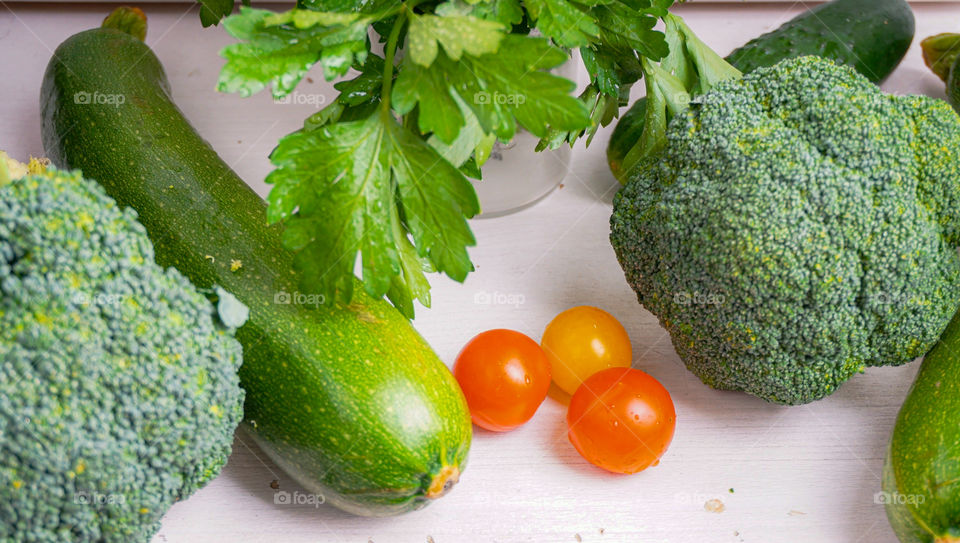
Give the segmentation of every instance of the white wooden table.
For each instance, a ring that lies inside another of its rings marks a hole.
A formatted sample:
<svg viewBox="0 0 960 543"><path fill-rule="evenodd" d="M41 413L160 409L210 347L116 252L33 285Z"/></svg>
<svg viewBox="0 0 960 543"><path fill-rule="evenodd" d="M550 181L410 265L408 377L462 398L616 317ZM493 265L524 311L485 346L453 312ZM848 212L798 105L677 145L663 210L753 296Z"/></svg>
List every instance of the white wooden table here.
<svg viewBox="0 0 960 543"><path fill-rule="evenodd" d="M361 543L568 542L693 543L734 542L895 543L882 507L874 500L889 432L918 364L869 370L826 399L807 406L788 408L771 405L745 395L712 391L684 368L655 318L636 303L607 241L611 199L617 186L603 159L610 128L602 131L589 149L577 148L563 188L532 208L511 216L473 221L479 244L471 253L478 268L463 285L434 276L432 310L420 309L416 326L446 362L452 363L461 346L477 332L496 327L514 328L538 339L549 319L567 307L583 304L600 306L622 320L634 342L635 365L657 377L671 392L679 415L675 440L659 466L633 476L614 476L586 464L567 441L563 405L549 397L529 425L502 436L477 430L468 468L455 491L427 509L394 519L355 518L327 506L275 505L272 480L291 493L300 488L250 444L238 439L229 464L215 482L168 512L156 542L357 542ZM216 52L230 41L222 29L201 29L196 13L185 5L149 4L149 43L164 62L180 107L228 163L263 196L268 191L262 180L270 169L267 156L279 137L296 129L314 105L275 105L264 93L247 100L213 91L221 62ZM70 34L98 25L110 7L85 4L65 6L0 2L0 147L15 156L41 155L38 104L40 79L52 50ZM772 4L692 4L677 9L702 38L723 53L801 12L804 2ZM942 84L923 66L917 44L885 86L886 90L943 96ZM916 4L919 38L942 31L960 31L960 3ZM523 297L517 306L476 304L494 293ZM300 89L333 97L332 88L316 76ZM706 512L704 503L715 498L724 502L725 512Z"/></svg>

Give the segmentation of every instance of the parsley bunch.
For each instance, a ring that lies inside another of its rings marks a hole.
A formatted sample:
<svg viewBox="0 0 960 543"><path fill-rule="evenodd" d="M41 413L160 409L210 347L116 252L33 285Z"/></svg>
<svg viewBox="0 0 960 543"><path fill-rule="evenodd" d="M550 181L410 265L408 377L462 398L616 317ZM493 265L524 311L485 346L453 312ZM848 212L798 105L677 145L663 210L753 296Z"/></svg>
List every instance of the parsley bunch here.
<svg viewBox="0 0 960 543"><path fill-rule="evenodd" d="M268 220L285 222L285 245L297 252L296 265L308 291L348 300L352 294L355 262L360 253L363 287L373 297L385 296L410 319L414 314L414 299L429 307L429 285L424 272L439 271L460 282L474 269L466 249L476 243L466 220L481 211L469 177L477 177L495 142L511 140L520 126L541 139L538 149L555 148L586 135L589 142L599 127L610 122L627 99L630 87L641 77L643 59L659 60L669 52L663 33L653 30L674 0L300 0L296 9L281 13L243 7L233 16L233 0L202 0L201 17L205 26L223 20L226 30L239 41L220 52L226 61L219 78L219 90L249 95L270 87L276 99L291 93L312 65L319 64L327 81L337 79L338 98L305 121L303 128L282 138L270 157L275 168L266 181L273 186L268 198ZM576 84L548 72L567 61L572 48L577 48L592 80L579 97L571 95ZM372 38L383 44L384 56L371 52Z"/></svg>

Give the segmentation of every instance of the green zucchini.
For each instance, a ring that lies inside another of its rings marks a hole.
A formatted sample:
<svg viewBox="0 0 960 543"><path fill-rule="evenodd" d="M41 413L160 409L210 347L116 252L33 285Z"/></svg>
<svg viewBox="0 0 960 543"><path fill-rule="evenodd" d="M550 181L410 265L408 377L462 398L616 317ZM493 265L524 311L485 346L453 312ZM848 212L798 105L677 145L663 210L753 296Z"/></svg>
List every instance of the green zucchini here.
<svg viewBox="0 0 960 543"><path fill-rule="evenodd" d="M960 56L958 56L951 66L948 77L946 81L946 88L945 90L948 101L956 112L960 113Z"/></svg>
<svg viewBox="0 0 960 543"><path fill-rule="evenodd" d="M885 504L888 518L901 543L944 543L960 541L960 312L943 333L940 341L926 356L904 403L899 412L888 449L883 475L883 489L876 500Z"/></svg>
<svg viewBox="0 0 960 543"><path fill-rule="evenodd" d="M225 164L191 126L171 99L169 85L159 60L142 41L117 28L100 28L73 35L57 48L45 72L41 93L43 141L47 154L58 167L81 169L87 177L97 179L120 204L136 209L154 244L158 264L175 267L202 289L220 285L250 308L250 319L236 334L245 350L240 382L246 391L245 426L268 456L303 486L341 509L366 516L385 516L417 509L447 492L464 468L471 439L471 423L463 395L449 370L403 316L385 301L371 299L358 287L351 303L345 305L297 293L299 278L293 271L293 255L281 246L282 227L267 225L264 202Z"/></svg>
<svg viewBox="0 0 960 543"><path fill-rule="evenodd" d="M954 33L941 33L927 38L921 41L921 48L926 65L939 77L946 83L946 93L948 102L953 106L954 110L960 112L960 66L960 34Z"/></svg>
<svg viewBox="0 0 960 543"><path fill-rule="evenodd" d="M759 67L771 66L787 58L809 55L822 56L853 67L874 82L880 82L894 70L906 53L914 37L915 25L913 14L906 0L832 0L795 17L775 30L757 37L731 53L726 60L742 72L747 73ZM608 143L607 158L612 172L619 178L623 159L638 140L644 129L645 99L641 98L619 120Z"/></svg>

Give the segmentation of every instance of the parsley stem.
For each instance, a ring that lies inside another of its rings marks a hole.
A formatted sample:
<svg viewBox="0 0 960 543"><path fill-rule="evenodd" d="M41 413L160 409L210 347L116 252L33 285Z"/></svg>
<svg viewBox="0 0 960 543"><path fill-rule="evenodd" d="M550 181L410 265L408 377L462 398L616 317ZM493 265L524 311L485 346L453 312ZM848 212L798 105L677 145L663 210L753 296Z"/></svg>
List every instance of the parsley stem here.
<svg viewBox="0 0 960 543"><path fill-rule="evenodd" d="M398 47L399 36L402 29L406 22L408 11L412 10L412 5L405 3L404 8L397 16L390 33L388 39L385 49L385 58L383 78L381 93L381 103L386 113L390 113L390 103L394 66L395 53Z"/></svg>

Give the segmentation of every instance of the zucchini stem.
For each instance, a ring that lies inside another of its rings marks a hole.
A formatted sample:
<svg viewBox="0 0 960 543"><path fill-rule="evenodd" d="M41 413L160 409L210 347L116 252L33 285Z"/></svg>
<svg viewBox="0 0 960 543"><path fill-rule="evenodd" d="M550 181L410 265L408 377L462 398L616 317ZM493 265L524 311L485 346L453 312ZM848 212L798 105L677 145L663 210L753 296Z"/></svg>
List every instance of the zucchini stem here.
<svg viewBox="0 0 960 543"><path fill-rule="evenodd" d="M136 38L141 41L145 41L147 30L147 19L145 14L141 9L134 7L121 6L117 8L105 18L102 24L102 28L110 28L118 30L128 34Z"/></svg>
<svg viewBox="0 0 960 543"><path fill-rule="evenodd" d="M456 466L450 465L444 465L438 474L432 480L426 494L427 499L436 499L441 497L447 493L459 481L460 471Z"/></svg>

